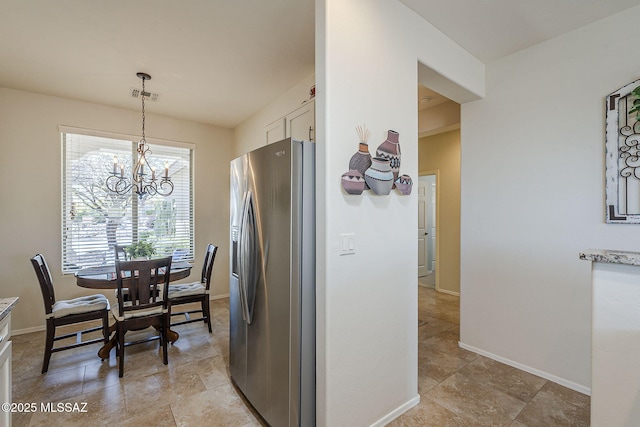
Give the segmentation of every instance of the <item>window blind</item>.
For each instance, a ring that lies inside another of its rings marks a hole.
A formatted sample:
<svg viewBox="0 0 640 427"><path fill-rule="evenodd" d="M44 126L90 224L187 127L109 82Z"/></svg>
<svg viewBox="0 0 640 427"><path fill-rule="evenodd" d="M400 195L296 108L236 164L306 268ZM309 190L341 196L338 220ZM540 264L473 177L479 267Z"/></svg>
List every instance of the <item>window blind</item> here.
<svg viewBox="0 0 640 427"><path fill-rule="evenodd" d="M113 170L114 156L125 165L124 176L131 176L132 166L137 159L136 141L73 133L62 132L63 163L62 178L62 273L71 273L83 268L114 263L114 245L126 245L143 240L150 242L155 246L157 256L167 256L192 261L194 257L193 190L193 149L178 146L153 144L148 158L157 171L164 171L165 163L169 165L169 174L174 185L173 193L167 197L159 195L138 197L132 190L123 196L108 191L105 181Z"/></svg>

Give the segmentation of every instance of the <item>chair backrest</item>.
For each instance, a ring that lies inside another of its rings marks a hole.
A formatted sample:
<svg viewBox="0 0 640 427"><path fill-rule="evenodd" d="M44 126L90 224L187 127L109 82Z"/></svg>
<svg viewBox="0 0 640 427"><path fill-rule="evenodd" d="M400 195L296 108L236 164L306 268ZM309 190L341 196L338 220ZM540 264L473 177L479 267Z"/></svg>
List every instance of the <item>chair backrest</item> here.
<svg viewBox="0 0 640 427"><path fill-rule="evenodd" d="M118 303L120 316L124 316L126 312L132 311L149 309L154 307L161 306L166 308L170 275L171 261L171 257L166 257L157 259L134 261L115 261ZM125 306L125 297L124 288L128 289L127 303ZM162 295L160 296L160 289L162 289Z"/></svg>
<svg viewBox="0 0 640 427"><path fill-rule="evenodd" d="M218 247L212 244L208 244L205 254L201 278L201 283L205 284L205 288L209 291L210 286L212 271L214 262Z"/></svg>
<svg viewBox="0 0 640 427"><path fill-rule="evenodd" d="M43 254L38 254L31 258L31 261L39 282L42 294L46 314L52 313L52 308L55 303L55 297L51 274Z"/></svg>
<svg viewBox="0 0 640 427"><path fill-rule="evenodd" d="M128 246L124 245L120 245L116 244L115 246L114 244L114 250L115 260L119 260L121 261L128 260L128 257L125 248Z"/></svg>

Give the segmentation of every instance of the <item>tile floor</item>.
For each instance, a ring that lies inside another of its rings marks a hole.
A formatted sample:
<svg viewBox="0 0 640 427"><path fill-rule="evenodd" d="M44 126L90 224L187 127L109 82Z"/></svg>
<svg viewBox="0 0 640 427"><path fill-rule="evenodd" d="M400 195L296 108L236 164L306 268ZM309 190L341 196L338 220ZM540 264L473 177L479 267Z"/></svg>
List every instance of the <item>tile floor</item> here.
<svg viewBox="0 0 640 427"><path fill-rule="evenodd" d="M237 393L230 382L228 372L228 300L219 300L212 303L214 334L208 334L204 325L197 323L175 327L181 337L169 350L169 366L162 364L157 342L128 347L125 360L125 377L119 380L116 359L113 351L109 361L102 362L96 357L97 345L54 354L47 375L40 375L44 337L42 332L13 336L13 402L40 404L44 402L87 403L85 413L70 412L45 413L41 411L13 414L14 427L33 426L136 426L262 426L260 421ZM419 382L420 404L392 422L390 426L542 426L589 426L589 398L550 382L467 351L458 347L458 298L419 287Z"/></svg>

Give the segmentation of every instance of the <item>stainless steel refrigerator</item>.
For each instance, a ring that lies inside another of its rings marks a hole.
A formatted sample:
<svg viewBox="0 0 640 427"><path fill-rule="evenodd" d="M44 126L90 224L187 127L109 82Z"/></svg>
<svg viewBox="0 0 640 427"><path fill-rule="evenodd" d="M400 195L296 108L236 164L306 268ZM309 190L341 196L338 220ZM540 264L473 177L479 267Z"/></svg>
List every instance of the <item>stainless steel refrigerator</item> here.
<svg viewBox="0 0 640 427"><path fill-rule="evenodd" d="M298 141L289 138L263 147L231 161L230 284L230 372L232 381L270 426L315 426L315 143Z"/></svg>

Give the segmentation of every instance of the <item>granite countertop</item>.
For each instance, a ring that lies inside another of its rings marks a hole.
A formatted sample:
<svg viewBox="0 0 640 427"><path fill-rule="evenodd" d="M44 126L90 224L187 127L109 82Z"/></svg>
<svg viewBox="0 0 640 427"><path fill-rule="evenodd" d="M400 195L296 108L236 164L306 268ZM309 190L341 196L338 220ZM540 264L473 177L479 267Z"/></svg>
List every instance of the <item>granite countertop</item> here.
<svg viewBox="0 0 640 427"><path fill-rule="evenodd" d="M0 298L0 321L2 321L11 311L17 304L19 298L17 297L12 297L8 298Z"/></svg>
<svg viewBox="0 0 640 427"><path fill-rule="evenodd" d="M596 262L602 262L619 264L634 265L640 266L640 252L636 252L616 250L589 249L579 253L580 259Z"/></svg>

